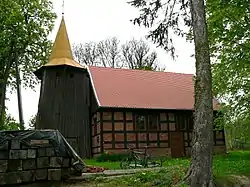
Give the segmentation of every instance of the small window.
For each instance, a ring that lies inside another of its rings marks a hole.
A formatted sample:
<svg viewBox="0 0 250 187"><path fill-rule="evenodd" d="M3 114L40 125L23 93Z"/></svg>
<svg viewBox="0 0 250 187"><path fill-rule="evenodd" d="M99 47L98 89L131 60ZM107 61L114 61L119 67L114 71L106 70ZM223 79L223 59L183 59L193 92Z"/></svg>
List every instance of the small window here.
<svg viewBox="0 0 250 187"><path fill-rule="evenodd" d="M179 119L180 130L186 130L187 126L187 122L188 118L184 115L182 116L180 115L179 117L180 121Z"/></svg>
<svg viewBox="0 0 250 187"><path fill-rule="evenodd" d="M136 129L139 130L145 130L145 116L143 115L136 115L136 120L135 118L136 125Z"/></svg>
<svg viewBox="0 0 250 187"><path fill-rule="evenodd" d="M175 114L173 113L168 113L168 118L169 122L175 122Z"/></svg>
<svg viewBox="0 0 250 187"><path fill-rule="evenodd" d="M112 120L112 112L103 112L103 120Z"/></svg>
<svg viewBox="0 0 250 187"><path fill-rule="evenodd" d="M148 118L148 122L149 130L157 130L158 128L158 116L156 115L149 115Z"/></svg>

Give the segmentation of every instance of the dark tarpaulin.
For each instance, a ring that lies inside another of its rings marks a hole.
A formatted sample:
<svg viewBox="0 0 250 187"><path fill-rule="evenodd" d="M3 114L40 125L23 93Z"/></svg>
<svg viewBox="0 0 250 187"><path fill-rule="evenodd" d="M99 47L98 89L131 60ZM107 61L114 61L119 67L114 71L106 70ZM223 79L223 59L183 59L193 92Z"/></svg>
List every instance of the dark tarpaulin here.
<svg viewBox="0 0 250 187"><path fill-rule="evenodd" d="M63 136L58 130L53 130L48 129L44 130L27 130L7 131L0 131L0 148L7 141L16 140L20 141L20 143L26 146L31 148L34 147L38 149L39 145L32 145L30 144L30 140L49 140L50 144L54 147L56 156L68 157L72 158L73 162L72 166L77 172L81 172L81 174L86 167L86 166L83 161L67 141Z"/></svg>

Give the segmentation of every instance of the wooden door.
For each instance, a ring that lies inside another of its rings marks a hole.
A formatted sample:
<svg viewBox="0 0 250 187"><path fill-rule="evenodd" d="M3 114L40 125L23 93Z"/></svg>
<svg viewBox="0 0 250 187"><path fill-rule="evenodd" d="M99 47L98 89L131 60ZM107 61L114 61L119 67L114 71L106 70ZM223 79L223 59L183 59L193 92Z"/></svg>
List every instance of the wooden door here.
<svg viewBox="0 0 250 187"><path fill-rule="evenodd" d="M170 141L171 155L173 158L182 157L185 155L184 149L184 145L183 132L170 132Z"/></svg>

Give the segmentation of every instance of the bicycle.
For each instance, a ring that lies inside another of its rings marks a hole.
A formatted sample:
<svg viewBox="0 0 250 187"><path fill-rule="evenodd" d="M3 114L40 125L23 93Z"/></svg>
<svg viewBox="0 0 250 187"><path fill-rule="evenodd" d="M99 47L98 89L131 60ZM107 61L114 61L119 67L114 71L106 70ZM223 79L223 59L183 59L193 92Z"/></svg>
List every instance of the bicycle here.
<svg viewBox="0 0 250 187"><path fill-rule="evenodd" d="M134 151L134 148L130 147L128 147L129 151L128 157L125 158L121 161L120 166L121 169L134 169L138 167L141 168L157 167L161 167L162 165L162 160L153 159L148 153L148 146L145 146L145 148L143 152L138 151ZM142 157L139 156L142 155Z"/></svg>

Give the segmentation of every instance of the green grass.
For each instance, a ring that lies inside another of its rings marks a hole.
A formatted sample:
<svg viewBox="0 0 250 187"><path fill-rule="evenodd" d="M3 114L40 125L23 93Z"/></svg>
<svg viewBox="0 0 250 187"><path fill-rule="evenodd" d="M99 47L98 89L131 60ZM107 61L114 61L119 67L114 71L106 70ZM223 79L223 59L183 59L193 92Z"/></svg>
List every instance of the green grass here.
<svg viewBox="0 0 250 187"><path fill-rule="evenodd" d="M103 167L107 169L120 169L120 162L98 162L94 159L88 159L83 161L88 165L94 166Z"/></svg>
<svg viewBox="0 0 250 187"><path fill-rule="evenodd" d="M176 167L173 171L172 168L168 168L164 167L159 171L149 171L137 173L135 175L129 176L125 176L120 178L114 179L100 179L94 182L100 184L100 183L104 184L102 186L130 186L138 187L145 186L143 187L149 186L147 187L155 186L162 187L171 186L178 183L183 176L184 172L182 167Z"/></svg>
<svg viewBox="0 0 250 187"><path fill-rule="evenodd" d="M228 175L250 175L250 151L233 151L226 155L219 155L214 158L213 169L215 176Z"/></svg>
<svg viewBox="0 0 250 187"><path fill-rule="evenodd" d="M239 174L250 175L250 151L233 151L223 155L215 155L213 161L214 174L216 175L227 174L227 175L232 174ZM190 164L190 159L185 158L181 158L173 159L169 158L164 161L163 165L164 167L175 166L183 167L187 168ZM90 160L85 160L85 161L87 165L98 166L103 167L109 169L120 169L120 162L98 162L94 159L88 159Z"/></svg>
<svg viewBox="0 0 250 187"><path fill-rule="evenodd" d="M182 158L174 159L169 158L164 161L162 171L156 172L147 172L139 173L131 177L124 177L120 179L105 180L106 184L117 186L117 185L132 186L170 186L177 183L184 175L188 168L190 164L190 159L186 158ZM227 154L214 156L213 163L213 170L216 180L223 180L225 184L225 180L230 181L227 178L227 176L236 175L241 175L250 176L250 151L234 151ZM91 160L84 160L88 165L99 166L109 169L120 169L119 162L98 162L93 159ZM160 183L157 185L155 184Z"/></svg>

